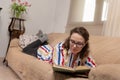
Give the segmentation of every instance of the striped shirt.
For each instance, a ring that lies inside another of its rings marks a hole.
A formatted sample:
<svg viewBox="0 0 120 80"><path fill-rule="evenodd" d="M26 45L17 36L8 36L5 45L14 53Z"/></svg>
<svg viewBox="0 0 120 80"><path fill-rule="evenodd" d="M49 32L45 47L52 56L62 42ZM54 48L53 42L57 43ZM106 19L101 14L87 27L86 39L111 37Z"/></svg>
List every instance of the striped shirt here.
<svg viewBox="0 0 120 80"><path fill-rule="evenodd" d="M59 43L53 48L49 45L45 45L40 47L39 48L37 52L37 57L41 60L49 62L51 64L59 65L62 66L66 66L70 67L80 66L81 60L78 56L77 60L73 63L73 61L74 53L73 55L69 49L68 53L67 55L67 50L63 48L63 42L61 42ZM89 67L95 67L95 63L91 56L88 56L85 61L85 65ZM74 66L73 65L74 63Z"/></svg>

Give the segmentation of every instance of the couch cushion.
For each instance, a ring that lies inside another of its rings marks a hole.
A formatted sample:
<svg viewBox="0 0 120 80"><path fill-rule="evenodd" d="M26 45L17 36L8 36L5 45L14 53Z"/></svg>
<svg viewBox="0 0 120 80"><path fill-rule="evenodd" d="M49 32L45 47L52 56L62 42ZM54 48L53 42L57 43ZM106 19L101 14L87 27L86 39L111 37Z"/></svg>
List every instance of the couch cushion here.
<svg viewBox="0 0 120 80"><path fill-rule="evenodd" d="M89 74L89 80L120 80L120 64L103 64L105 65L101 65L97 67L92 69Z"/></svg>

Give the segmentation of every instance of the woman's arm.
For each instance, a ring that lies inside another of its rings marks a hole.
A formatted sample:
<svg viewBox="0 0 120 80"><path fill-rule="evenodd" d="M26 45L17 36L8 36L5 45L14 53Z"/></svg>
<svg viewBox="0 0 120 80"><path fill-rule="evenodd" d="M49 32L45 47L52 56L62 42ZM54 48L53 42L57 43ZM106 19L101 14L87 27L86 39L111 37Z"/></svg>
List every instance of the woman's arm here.
<svg viewBox="0 0 120 80"><path fill-rule="evenodd" d="M88 56L86 61L85 64L86 65L90 67L96 67L96 64L94 60L91 56Z"/></svg>

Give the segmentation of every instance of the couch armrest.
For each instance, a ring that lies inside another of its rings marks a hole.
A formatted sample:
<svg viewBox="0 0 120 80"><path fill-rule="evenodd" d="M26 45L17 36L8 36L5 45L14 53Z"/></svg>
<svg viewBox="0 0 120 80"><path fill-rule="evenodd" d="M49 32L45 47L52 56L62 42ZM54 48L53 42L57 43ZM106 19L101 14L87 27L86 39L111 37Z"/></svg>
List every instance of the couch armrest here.
<svg viewBox="0 0 120 80"><path fill-rule="evenodd" d="M15 38L13 39L12 39L10 43L10 47L15 47L19 46L19 39Z"/></svg>
<svg viewBox="0 0 120 80"><path fill-rule="evenodd" d="M26 54L22 52L21 53L21 49L17 47L11 47L8 52L7 57L6 59L8 60L8 64L11 69L23 80L54 80L53 71L51 65L42 61L41 61L34 57Z"/></svg>
<svg viewBox="0 0 120 80"><path fill-rule="evenodd" d="M91 69L90 73L89 74L89 80L120 80L120 64L103 64L105 65L100 65L95 68Z"/></svg>

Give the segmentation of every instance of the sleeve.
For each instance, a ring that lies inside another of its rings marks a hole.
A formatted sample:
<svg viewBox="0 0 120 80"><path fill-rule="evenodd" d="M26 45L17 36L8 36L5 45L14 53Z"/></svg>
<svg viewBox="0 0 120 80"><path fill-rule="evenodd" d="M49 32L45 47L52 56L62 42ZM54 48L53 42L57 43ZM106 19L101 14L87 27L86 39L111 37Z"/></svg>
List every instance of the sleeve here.
<svg viewBox="0 0 120 80"><path fill-rule="evenodd" d="M40 46L37 51L37 58L41 60L45 61L51 64L52 64L52 57L53 51L53 47L49 45L42 45L44 46Z"/></svg>
<svg viewBox="0 0 120 80"><path fill-rule="evenodd" d="M96 67L96 64L94 60L91 56L88 56L87 58L87 62L86 60L85 65L89 66L90 67Z"/></svg>

